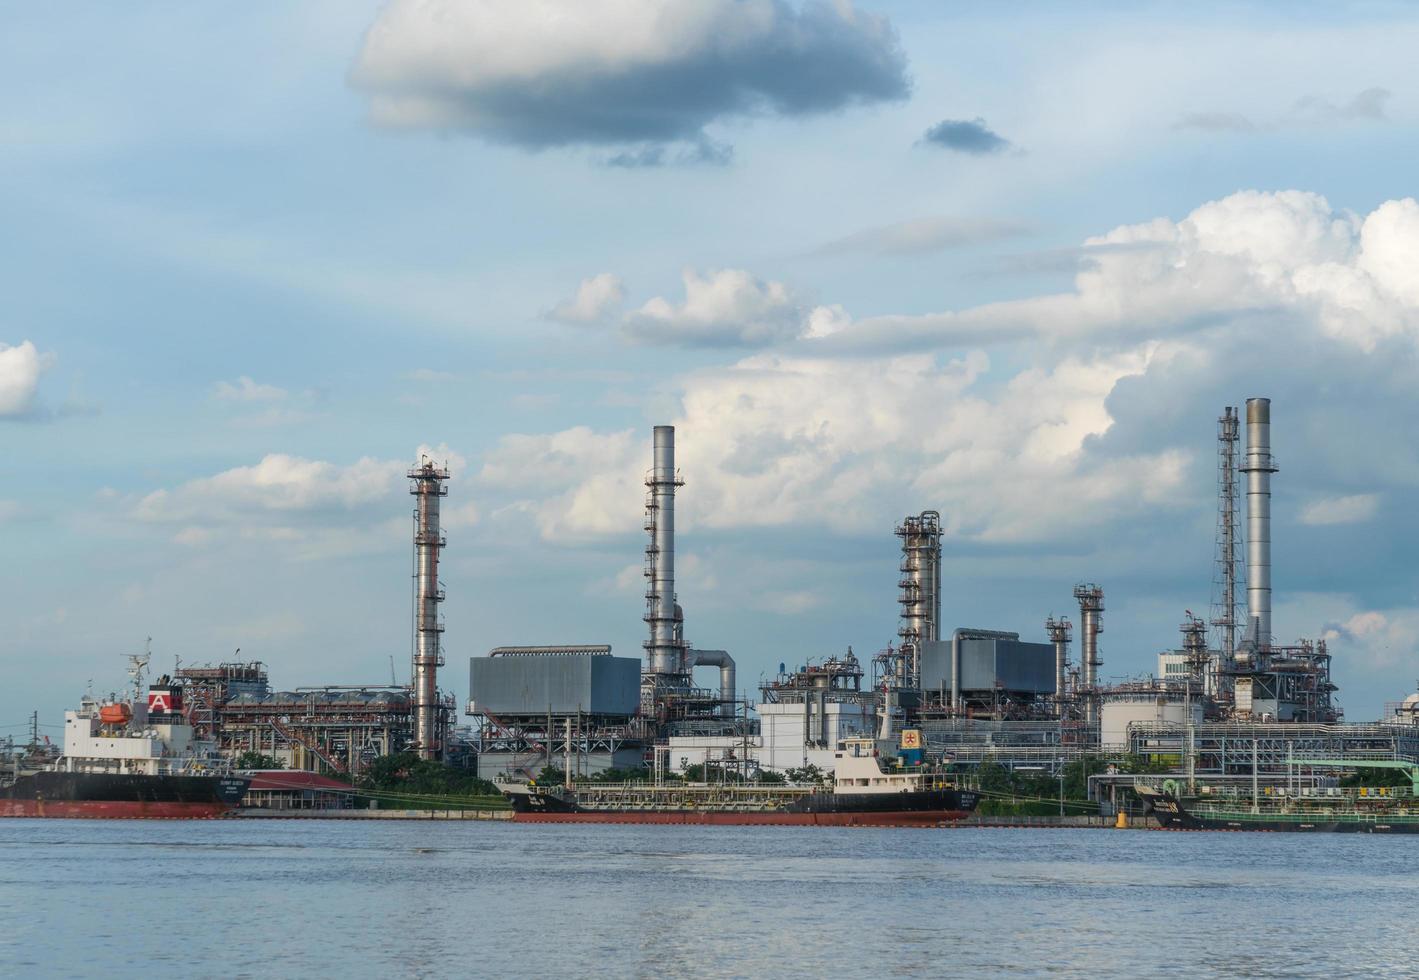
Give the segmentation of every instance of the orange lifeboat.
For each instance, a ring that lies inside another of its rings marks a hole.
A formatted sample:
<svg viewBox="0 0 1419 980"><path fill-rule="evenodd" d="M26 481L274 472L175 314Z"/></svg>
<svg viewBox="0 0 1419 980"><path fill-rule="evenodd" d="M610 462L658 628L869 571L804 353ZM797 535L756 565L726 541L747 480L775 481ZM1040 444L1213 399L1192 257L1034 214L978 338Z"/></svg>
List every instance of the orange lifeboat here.
<svg viewBox="0 0 1419 980"><path fill-rule="evenodd" d="M116 725L126 724L132 719L132 712L130 707L126 702L102 705L99 712L100 721L105 724Z"/></svg>

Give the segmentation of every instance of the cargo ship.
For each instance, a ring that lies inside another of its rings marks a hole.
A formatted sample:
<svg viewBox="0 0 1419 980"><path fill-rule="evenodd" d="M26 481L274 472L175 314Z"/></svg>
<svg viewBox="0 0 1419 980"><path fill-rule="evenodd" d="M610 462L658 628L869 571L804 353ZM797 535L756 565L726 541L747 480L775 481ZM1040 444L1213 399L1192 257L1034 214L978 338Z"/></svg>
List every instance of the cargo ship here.
<svg viewBox="0 0 1419 980"><path fill-rule="evenodd" d="M141 673L147 657L134 657L133 662L134 692L131 700L110 699L104 704L86 694L77 710L66 712L62 755L49 761L34 754L13 757L0 773L0 817L131 818L209 818L224 815L242 802L249 780L233 774L212 743L199 741L184 711L183 688L162 677L142 694Z"/></svg>
<svg viewBox="0 0 1419 980"><path fill-rule="evenodd" d="M1362 767L1407 768L1411 782L1406 786L1347 787L1311 785L1306 786L1253 788L1200 786L1193 792L1185 792L1178 781L1169 780L1160 788L1140 784L1133 788L1147 808L1165 830L1195 830L1406 834L1419 832L1419 768L1405 763L1363 762Z"/></svg>
<svg viewBox="0 0 1419 980"><path fill-rule="evenodd" d="M961 786L955 777L929 766L895 765L884 768L874 738L854 736L837 744L832 787L722 784L583 783L553 787L538 786L535 782L499 784L514 810L515 822L761 825L792 825L916 827L942 826L965 819L980 800L976 791Z"/></svg>

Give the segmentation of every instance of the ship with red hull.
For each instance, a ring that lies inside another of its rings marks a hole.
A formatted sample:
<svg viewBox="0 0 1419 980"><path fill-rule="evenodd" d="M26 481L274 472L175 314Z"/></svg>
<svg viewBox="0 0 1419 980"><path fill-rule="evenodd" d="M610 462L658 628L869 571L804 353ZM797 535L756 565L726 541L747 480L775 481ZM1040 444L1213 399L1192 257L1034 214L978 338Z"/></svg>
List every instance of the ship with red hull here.
<svg viewBox="0 0 1419 980"><path fill-rule="evenodd" d="M540 787L533 783L504 784L501 788L510 801L516 822L889 827L937 827L959 822L972 814L980 798L976 791L956 785L955 778L922 766L882 767L873 738L845 739L834 754L836 764L831 788L726 784L583 783L571 786Z"/></svg>
<svg viewBox="0 0 1419 980"><path fill-rule="evenodd" d="M131 657L134 688L131 700L112 699L102 704L86 694L78 710L66 712L63 752L55 758L43 758L39 752L12 759L0 773L0 817L85 818L149 818L186 819L220 817L235 808L244 796L250 780L232 773L211 743L198 740L185 712L181 687L162 678L143 693L141 676L148 657Z"/></svg>

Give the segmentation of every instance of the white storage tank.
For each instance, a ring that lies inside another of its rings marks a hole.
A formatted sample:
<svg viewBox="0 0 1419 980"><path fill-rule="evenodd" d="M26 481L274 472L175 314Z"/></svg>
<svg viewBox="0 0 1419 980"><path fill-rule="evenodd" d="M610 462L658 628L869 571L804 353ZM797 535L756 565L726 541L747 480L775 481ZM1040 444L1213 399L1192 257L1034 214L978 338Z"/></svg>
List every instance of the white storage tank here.
<svg viewBox="0 0 1419 980"><path fill-rule="evenodd" d="M1189 706L1182 693L1169 691L1154 691L1107 698L1102 705L1100 739L1103 747L1128 747L1128 726L1133 723L1186 725ZM1194 696L1191 705L1192 721L1199 725L1203 719L1203 706L1199 697Z"/></svg>

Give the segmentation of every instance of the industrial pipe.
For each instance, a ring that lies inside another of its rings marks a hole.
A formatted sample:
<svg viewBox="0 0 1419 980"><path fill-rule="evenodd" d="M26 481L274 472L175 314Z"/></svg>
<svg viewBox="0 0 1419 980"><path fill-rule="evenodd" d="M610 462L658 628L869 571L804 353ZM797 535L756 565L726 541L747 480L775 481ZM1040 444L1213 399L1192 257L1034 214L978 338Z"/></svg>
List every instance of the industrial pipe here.
<svg viewBox="0 0 1419 980"><path fill-rule="evenodd" d="M692 666L715 666L719 668L720 682L721 715L725 717L733 717L736 688L736 665L732 657L725 650L703 650L695 649L689 652Z"/></svg>
<svg viewBox="0 0 1419 980"><path fill-rule="evenodd" d="M1271 474L1277 471L1270 449L1270 398L1251 398L1246 401L1247 421L1247 443L1245 461L1241 469L1247 476L1247 520L1248 524L1247 557L1248 631L1255 648L1269 648L1272 640L1271 603L1271 555L1270 522Z"/></svg>

